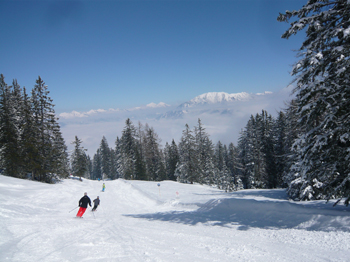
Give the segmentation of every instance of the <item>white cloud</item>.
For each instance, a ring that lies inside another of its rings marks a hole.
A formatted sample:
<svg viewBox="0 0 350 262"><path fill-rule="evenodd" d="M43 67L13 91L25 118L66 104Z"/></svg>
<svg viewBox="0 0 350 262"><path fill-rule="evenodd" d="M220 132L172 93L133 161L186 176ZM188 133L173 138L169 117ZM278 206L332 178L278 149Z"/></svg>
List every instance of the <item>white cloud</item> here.
<svg viewBox="0 0 350 262"><path fill-rule="evenodd" d="M285 101L291 100L290 93L290 89L284 89L277 93L273 93L269 92L268 95L261 95L252 100L246 101L237 101L225 106L212 104L208 106L203 105L187 110L182 119L157 118L161 115L173 110L183 110L174 106L158 107L163 103L156 104L152 103L144 107L140 107L141 110L132 109L126 110L113 109L105 110L101 109L84 112L78 112L64 113L60 114L60 121L62 133L70 150L72 149L71 143L76 135L83 141L83 146L87 149L90 156L93 156L100 144L102 137L106 137L110 147L114 148L117 136L121 137L126 119L130 118L134 125L137 126L139 121L144 125L146 123L156 131L161 139L164 146L166 142L171 143L173 138L178 144L186 123L192 128L196 126L199 118L213 142L216 144L219 139L223 144L236 143L240 135L241 130L245 127L250 116L261 112L263 109L274 116L277 116L277 112L285 107Z"/></svg>
<svg viewBox="0 0 350 262"><path fill-rule="evenodd" d="M81 112L73 111L69 113L64 112L59 114L59 118L68 119L72 118L76 118L89 117L89 116L101 113L105 113L118 112L121 110L117 109L113 109L111 108L107 110L103 109L93 109L86 112Z"/></svg>

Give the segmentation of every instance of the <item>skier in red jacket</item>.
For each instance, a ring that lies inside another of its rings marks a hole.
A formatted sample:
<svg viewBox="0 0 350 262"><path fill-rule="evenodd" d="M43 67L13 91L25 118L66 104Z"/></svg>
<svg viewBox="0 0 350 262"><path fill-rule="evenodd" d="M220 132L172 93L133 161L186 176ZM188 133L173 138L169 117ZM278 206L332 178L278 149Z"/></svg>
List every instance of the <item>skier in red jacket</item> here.
<svg viewBox="0 0 350 262"><path fill-rule="evenodd" d="M89 197L88 197L86 192L85 192L83 197L80 199L79 204L80 209L79 210L76 216L78 217L82 217L85 212L87 208L88 203L89 204L91 208L91 201Z"/></svg>

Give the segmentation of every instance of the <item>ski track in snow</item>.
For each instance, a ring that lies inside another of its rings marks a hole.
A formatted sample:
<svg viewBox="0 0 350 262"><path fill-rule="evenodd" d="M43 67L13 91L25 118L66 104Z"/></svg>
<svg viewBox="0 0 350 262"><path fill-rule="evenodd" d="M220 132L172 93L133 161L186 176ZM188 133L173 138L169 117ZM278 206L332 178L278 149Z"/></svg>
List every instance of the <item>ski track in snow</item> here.
<svg viewBox="0 0 350 262"><path fill-rule="evenodd" d="M0 176L0 261L76 261L182 261L327 261L350 261L350 209L343 206L332 207L332 203L327 203L323 201L295 202L288 201L284 190L246 190L228 193L206 186L182 184L169 181L160 182L160 188L157 182L114 180L105 182L107 191L101 192L102 182L86 180L80 181L67 179L60 183L52 185ZM88 208L82 219L75 216L79 208L72 210L77 204L85 191L93 201L99 195L102 203L95 213Z"/></svg>

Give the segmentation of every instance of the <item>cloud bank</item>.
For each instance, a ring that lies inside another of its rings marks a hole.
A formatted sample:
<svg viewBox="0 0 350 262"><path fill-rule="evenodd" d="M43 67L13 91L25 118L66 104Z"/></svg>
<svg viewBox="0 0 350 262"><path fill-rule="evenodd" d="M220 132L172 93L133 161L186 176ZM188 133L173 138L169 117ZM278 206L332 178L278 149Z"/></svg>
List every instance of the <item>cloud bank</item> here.
<svg viewBox="0 0 350 262"><path fill-rule="evenodd" d="M259 113L263 110L274 116L277 116L277 112L285 108L285 103L291 100L291 88L285 88L276 93L266 92L252 95L248 100L246 94L242 100L238 99L231 101L222 100L211 103L206 103L201 100L199 104L194 104L190 101L195 101L198 97L191 100L180 105L175 105L171 106L161 102L157 104L153 102L144 106L127 109L100 109L83 112L72 111L59 114L59 120L63 136L67 144L69 151L73 150L72 142L77 135L83 142L84 148L88 149L87 153L92 157L99 146L103 136L107 137L108 145L114 149L116 137L121 137L125 124L126 119L130 118L134 125L138 126L139 122L144 125L147 124L153 128L162 140L163 147L167 141L169 144L173 138L177 144L181 137L186 124L192 128L197 125L199 117L209 136L215 144L219 141L227 145L232 142L236 145L241 131L245 127L250 116ZM191 107L183 106L191 102ZM241 96L236 93L236 97ZM219 95L223 96L222 91ZM209 96L212 97L213 93Z"/></svg>

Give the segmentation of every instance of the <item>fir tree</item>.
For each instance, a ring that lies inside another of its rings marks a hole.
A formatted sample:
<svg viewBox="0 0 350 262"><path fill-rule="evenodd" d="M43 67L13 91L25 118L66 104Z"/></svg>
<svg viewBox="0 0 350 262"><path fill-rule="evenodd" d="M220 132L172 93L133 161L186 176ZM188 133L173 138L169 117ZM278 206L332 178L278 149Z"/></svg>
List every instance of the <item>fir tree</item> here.
<svg viewBox="0 0 350 262"><path fill-rule="evenodd" d="M230 143L228 149L228 155L227 166L230 172L230 174L233 180L234 188L235 190L242 189L242 181L240 178L240 171L242 168L239 161L238 150L234 145L233 143Z"/></svg>
<svg viewBox="0 0 350 262"><path fill-rule="evenodd" d="M349 32L350 6L348 0L311 0L299 10L280 14L277 20L286 22L295 17L295 21L291 22L290 28L281 36L286 39L302 30L306 31L306 38L299 50L300 59L293 68L292 73L295 77L296 87L294 91L296 97L299 128L303 132L296 141L294 147L298 161L292 170L299 175L296 179L300 185L298 199L318 199L345 198L345 204L348 205L350 200L350 138L349 134L350 124L350 58L350 36Z"/></svg>
<svg viewBox="0 0 350 262"><path fill-rule="evenodd" d="M63 177L68 176L68 159L67 148L61 134L59 125L53 108L52 99L48 96L49 92L45 84L39 76L32 91L32 96L28 97L25 88L21 88L15 79L12 86L7 86L2 75L0 76L0 116L1 120L0 129L0 155L1 165L7 175L24 178L26 174L31 173L33 179L46 182L51 182L57 175Z"/></svg>
<svg viewBox="0 0 350 262"><path fill-rule="evenodd" d="M33 109L31 106L31 99L27 94L25 88L23 88L23 114L21 119L22 121L21 126L22 124L22 130L20 139L22 147L21 152L23 163L23 168L26 173L32 173L32 171L38 168L38 164L36 160L38 153L38 149L36 146L36 129L34 125L33 113ZM68 156L67 158L61 161L68 161Z"/></svg>
<svg viewBox="0 0 350 262"><path fill-rule="evenodd" d="M163 180L166 178L164 173L164 169L162 160L161 155L160 144L159 146L160 141L157 134L155 132L153 128L151 128L147 125L146 124L144 140L145 148L144 159L145 159L147 174L147 180L151 180L158 181Z"/></svg>
<svg viewBox="0 0 350 262"><path fill-rule="evenodd" d="M261 151L263 152L265 164L265 169L266 171L264 179L262 179L266 185L267 188L275 188L279 185L278 180L276 166L276 162L274 148L274 131L275 121L272 116L267 113L264 109L261 114L260 132L261 138Z"/></svg>
<svg viewBox="0 0 350 262"><path fill-rule="evenodd" d="M120 141L121 159L121 163L123 172L123 178L128 179L137 179L137 171L136 164L139 159L140 161L140 155L137 151L137 141L135 137L136 135L136 130L130 119L128 118L125 123L126 125L123 130L122 135Z"/></svg>
<svg viewBox="0 0 350 262"><path fill-rule="evenodd" d="M57 123L57 119L55 115L54 106L52 103L52 99L48 96L49 94L47 87L41 77L39 76L34 87L32 91L32 98L31 96L33 110L34 130L33 130L36 136L36 141L37 153L36 160L37 164L32 172L33 178L36 178L41 181L48 181L50 179L49 175L53 170L52 164L54 164L53 161L55 146L53 142L54 137L59 135L59 126ZM61 150L65 150L62 147Z"/></svg>
<svg viewBox="0 0 350 262"><path fill-rule="evenodd" d="M204 141L204 150L205 154L204 169L204 173L205 175L202 182L204 184L210 185L214 185L215 183L215 179L216 171L214 157L214 147L213 142L208 138L210 137L206 137Z"/></svg>
<svg viewBox="0 0 350 262"><path fill-rule="evenodd" d="M196 153L198 156L198 165L197 163L198 169L198 182L202 184L205 183L207 174L206 168L206 164L208 161L212 161L213 155L213 151L212 150L208 150L208 142L209 136L206 132L205 129L202 124L200 119L198 119L198 125L194 127L195 143Z"/></svg>
<svg viewBox="0 0 350 262"><path fill-rule="evenodd" d="M218 188L227 191L232 191L233 187L232 178L230 174L229 170L226 164L228 159L227 149L219 140L218 142L215 149L215 155L214 153L216 166L215 177L215 182Z"/></svg>
<svg viewBox="0 0 350 262"><path fill-rule="evenodd" d="M115 179L119 178L118 173L118 169L117 158L116 151L111 148L110 149L110 161L111 159L110 164L111 164L110 168L111 172L111 177L109 178L114 179Z"/></svg>
<svg viewBox="0 0 350 262"><path fill-rule="evenodd" d="M135 151L136 155L136 159L135 166L136 170L135 173L136 173L139 180L149 180L147 172L147 169L145 157L145 152L147 147L145 139L145 133L143 125L139 121L138 123L138 127L134 130L136 130L135 135L135 141L136 149ZM147 127L149 126L146 123Z"/></svg>
<svg viewBox="0 0 350 262"><path fill-rule="evenodd" d="M289 151L287 145L286 147L287 135L287 125L286 114L282 111L280 111L277 118L275 123L274 134L274 148L275 154L276 176L276 182L278 186L285 187L286 185L283 180L283 179L286 175L288 171L287 167Z"/></svg>
<svg viewBox="0 0 350 262"><path fill-rule="evenodd" d="M115 143L115 159L116 177L119 178L123 178L124 176L123 166L122 161L122 154L121 143L119 137L117 137Z"/></svg>
<svg viewBox="0 0 350 262"><path fill-rule="evenodd" d="M245 128L241 133L238 144L239 150L239 156L242 166L241 177L245 188L249 189L250 188L255 188L261 184L259 180L259 174L257 173L259 170L259 164L261 157L260 144L256 127L257 127L256 123L256 119L252 116L251 116Z"/></svg>
<svg viewBox="0 0 350 262"><path fill-rule="evenodd" d="M174 140L175 139L173 139L170 146L167 142L164 149L165 160L165 164L166 174L167 178L174 181L176 180L175 173L176 167L178 163L179 159L179 155L178 148Z"/></svg>
<svg viewBox="0 0 350 262"><path fill-rule="evenodd" d="M195 138L192 133L187 123L182 134L181 140L179 144L179 162L176 171L176 175L180 182L187 182L189 183L198 182L198 156L196 151L196 147Z"/></svg>
<svg viewBox="0 0 350 262"><path fill-rule="evenodd" d="M92 164L92 170L93 178L94 180L98 179L102 179L102 166L101 161L102 163L101 156L100 147L95 154L94 153Z"/></svg>
<svg viewBox="0 0 350 262"><path fill-rule="evenodd" d="M88 166L86 152L85 154L86 149L81 145L82 141L76 136L75 135L75 140L71 143L74 144L74 149L71 158L71 163L72 175L80 177L84 177L88 170Z"/></svg>
<svg viewBox="0 0 350 262"><path fill-rule="evenodd" d="M108 178L112 179L114 178L114 174L111 173L112 166L111 159L111 151L108 145L107 139L106 139L104 135L101 141L100 146L101 165L102 177L104 178Z"/></svg>
<svg viewBox="0 0 350 262"><path fill-rule="evenodd" d="M0 142L0 153L1 167L3 168L6 175L17 177L21 177L21 164L20 155L19 134L19 130L17 114L16 109L15 109L19 101L14 101L14 98L11 86L8 86L5 82L4 77L1 73L0 78Z"/></svg>

